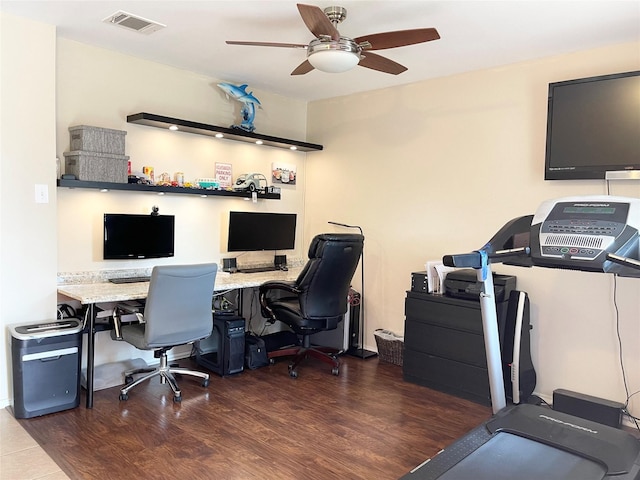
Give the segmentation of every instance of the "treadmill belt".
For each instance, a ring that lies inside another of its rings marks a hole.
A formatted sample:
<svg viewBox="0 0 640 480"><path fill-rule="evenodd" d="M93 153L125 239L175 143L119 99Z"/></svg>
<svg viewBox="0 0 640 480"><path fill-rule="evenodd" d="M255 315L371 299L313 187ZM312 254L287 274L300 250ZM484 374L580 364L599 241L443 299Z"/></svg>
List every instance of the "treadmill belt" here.
<svg viewBox="0 0 640 480"><path fill-rule="evenodd" d="M455 465L437 479L442 480L512 480L522 478L525 471L527 479L554 480L601 480L606 474L606 468L602 465L593 461L553 447L512 434L504 432L499 432L483 445Z"/></svg>

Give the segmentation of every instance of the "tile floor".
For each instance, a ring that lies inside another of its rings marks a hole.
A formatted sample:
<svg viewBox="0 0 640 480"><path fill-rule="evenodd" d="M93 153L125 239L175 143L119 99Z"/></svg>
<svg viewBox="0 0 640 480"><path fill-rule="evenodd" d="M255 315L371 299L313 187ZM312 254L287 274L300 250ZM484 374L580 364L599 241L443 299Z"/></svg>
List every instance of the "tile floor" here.
<svg viewBox="0 0 640 480"><path fill-rule="evenodd" d="M0 408L0 480L68 480L69 478L22 427L15 419L10 411L5 408Z"/></svg>

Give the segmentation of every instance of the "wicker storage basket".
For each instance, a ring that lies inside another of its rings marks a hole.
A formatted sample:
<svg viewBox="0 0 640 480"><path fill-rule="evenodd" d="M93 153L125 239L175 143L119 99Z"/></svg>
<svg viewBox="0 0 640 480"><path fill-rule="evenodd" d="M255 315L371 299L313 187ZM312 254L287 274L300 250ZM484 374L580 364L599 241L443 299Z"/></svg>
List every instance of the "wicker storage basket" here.
<svg viewBox="0 0 640 480"><path fill-rule="evenodd" d="M376 341L379 357L381 361L401 366L403 365L404 337L398 335L388 330L382 329L378 329L374 331L374 336Z"/></svg>

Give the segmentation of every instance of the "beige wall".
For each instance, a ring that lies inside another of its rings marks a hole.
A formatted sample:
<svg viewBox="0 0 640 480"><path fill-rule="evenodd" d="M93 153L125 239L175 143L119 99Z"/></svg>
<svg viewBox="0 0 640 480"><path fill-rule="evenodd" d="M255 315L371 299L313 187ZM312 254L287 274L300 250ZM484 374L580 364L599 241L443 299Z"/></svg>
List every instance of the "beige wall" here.
<svg viewBox="0 0 640 480"><path fill-rule="evenodd" d="M11 359L10 338L5 325L55 318L56 242L55 134L55 27L25 20L6 14L0 14L0 328L0 358L3 366L0 370L0 406L8 405L11 394ZM48 191L49 203L35 203L35 185L41 185Z"/></svg>
<svg viewBox="0 0 640 480"><path fill-rule="evenodd" d="M411 284L411 272L422 271L426 260L440 260L444 254L461 253L478 249L509 219L533 213L542 200L571 195L606 194L605 181L543 181L548 82L640 69L638 44L630 44L437 79L395 88L311 103L309 107L308 140L325 145L322 155L307 160L306 230L321 230L328 219L362 226L365 234L365 273L366 345L375 349L373 330L385 327L401 334L404 330L404 297ZM558 270L511 268L499 265L495 271L517 275L519 288L529 293L532 306L532 353L538 376L537 391L548 398L555 388L566 388L623 402L625 398L619 363L615 313L612 297L614 281L611 276ZM631 393L640 389L640 281L636 279L617 279L617 293L623 349ZM638 182L612 182L611 194L640 197Z"/></svg>

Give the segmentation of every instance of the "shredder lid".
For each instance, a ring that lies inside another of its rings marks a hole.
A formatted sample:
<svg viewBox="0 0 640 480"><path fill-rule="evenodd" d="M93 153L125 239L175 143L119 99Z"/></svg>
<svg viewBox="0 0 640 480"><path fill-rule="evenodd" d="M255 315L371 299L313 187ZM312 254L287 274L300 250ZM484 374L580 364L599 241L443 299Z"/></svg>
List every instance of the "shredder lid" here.
<svg viewBox="0 0 640 480"><path fill-rule="evenodd" d="M82 324L80 320L75 318L68 318L66 319L58 320L47 322L27 324L13 325L9 327L13 337L21 340L25 340L65 335L79 333L82 329Z"/></svg>

